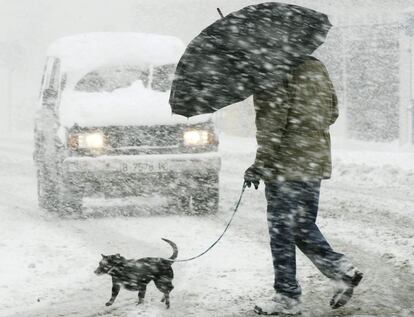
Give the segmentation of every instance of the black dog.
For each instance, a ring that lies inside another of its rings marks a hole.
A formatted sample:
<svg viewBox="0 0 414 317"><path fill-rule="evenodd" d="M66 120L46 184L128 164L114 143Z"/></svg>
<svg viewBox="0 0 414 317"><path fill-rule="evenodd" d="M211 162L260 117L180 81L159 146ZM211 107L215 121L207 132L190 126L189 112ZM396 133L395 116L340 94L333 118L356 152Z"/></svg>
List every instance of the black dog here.
<svg viewBox="0 0 414 317"><path fill-rule="evenodd" d="M112 295L106 306L112 305L118 294L122 285L126 290L138 291L138 304L143 303L145 295L147 284L153 280L156 286L164 295L161 301L165 303L168 309L170 306L169 294L174 287L172 286L173 272L171 265L177 257L178 251L176 244L170 240L162 239L171 245L173 249L173 254L169 259L157 258L144 258L136 260L128 260L118 254L107 256L103 255L98 267L95 271L96 275L109 274L112 278Z"/></svg>

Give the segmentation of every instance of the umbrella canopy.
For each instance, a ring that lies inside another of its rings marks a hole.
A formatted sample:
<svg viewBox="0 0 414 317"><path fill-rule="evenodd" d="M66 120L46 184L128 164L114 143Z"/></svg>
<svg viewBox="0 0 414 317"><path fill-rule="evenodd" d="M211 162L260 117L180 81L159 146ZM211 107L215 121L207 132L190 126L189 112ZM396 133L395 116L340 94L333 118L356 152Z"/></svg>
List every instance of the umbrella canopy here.
<svg viewBox="0 0 414 317"><path fill-rule="evenodd" d="M325 14L303 7L281 3L271 2L249 6L230 14L214 23L202 31L189 45L178 63L171 91L170 102L173 113L188 117L200 114L213 112L231 104L242 101L259 90L270 89L283 80L290 68L300 63L303 57L310 54L323 43L331 26L328 18Z"/></svg>

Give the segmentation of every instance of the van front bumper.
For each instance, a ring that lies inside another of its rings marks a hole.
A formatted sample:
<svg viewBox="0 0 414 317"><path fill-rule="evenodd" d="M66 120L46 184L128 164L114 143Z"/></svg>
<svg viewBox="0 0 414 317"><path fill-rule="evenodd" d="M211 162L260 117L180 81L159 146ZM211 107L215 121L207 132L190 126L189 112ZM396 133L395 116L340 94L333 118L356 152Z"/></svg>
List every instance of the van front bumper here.
<svg viewBox="0 0 414 317"><path fill-rule="evenodd" d="M82 187L85 192L103 192L107 195L116 197L130 195L137 195L156 192L170 194L179 189L194 189L202 184L217 185L219 172L221 167L221 158L218 152L210 152L208 153L185 154L143 155L83 157L71 157L64 160L63 165L64 176L67 181L77 187Z"/></svg>
<svg viewBox="0 0 414 317"><path fill-rule="evenodd" d="M106 156L90 157L71 157L64 160L63 164L64 170L66 174L79 173L102 173L106 174L115 173L119 173L127 175L134 174L141 174L164 173L175 172L179 173L186 172L201 172L207 170L219 170L221 166L221 160L220 155L216 152L208 153L186 154L141 155Z"/></svg>

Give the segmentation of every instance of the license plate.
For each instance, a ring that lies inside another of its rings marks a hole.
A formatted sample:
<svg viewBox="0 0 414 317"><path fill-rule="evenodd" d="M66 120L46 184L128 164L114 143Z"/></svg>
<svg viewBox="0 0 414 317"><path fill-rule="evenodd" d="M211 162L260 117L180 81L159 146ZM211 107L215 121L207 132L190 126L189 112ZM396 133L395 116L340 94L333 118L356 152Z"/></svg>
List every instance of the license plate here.
<svg viewBox="0 0 414 317"><path fill-rule="evenodd" d="M122 162L120 167L120 171L124 173L149 173L168 172L169 170L169 166L168 162Z"/></svg>

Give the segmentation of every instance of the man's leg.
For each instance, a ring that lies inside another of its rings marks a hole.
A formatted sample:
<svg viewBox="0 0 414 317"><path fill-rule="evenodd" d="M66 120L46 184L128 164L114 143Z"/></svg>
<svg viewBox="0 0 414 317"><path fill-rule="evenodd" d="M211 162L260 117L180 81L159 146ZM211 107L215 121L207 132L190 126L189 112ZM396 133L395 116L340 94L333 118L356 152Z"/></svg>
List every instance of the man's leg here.
<svg viewBox="0 0 414 317"><path fill-rule="evenodd" d="M296 279L295 231L295 215L297 211L299 202L297 200L300 195L296 182L284 182L275 181L266 183L267 217L269 230L271 251L272 253L275 276L274 288L278 294L284 295L290 298L298 299L301 294L301 289Z"/></svg>
<svg viewBox="0 0 414 317"><path fill-rule="evenodd" d="M295 239L297 245L303 253L307 255L323 274L332 279L339 282L330 303L331 307L334 309L344 306L351 298L355 288L360 282L364 275L355 268L349 260L342 254L334 252L320 231L315 222L317 217L319 197L320 181L316 182L303 183L303 195L302 199L303 203L302 207L298 213L296 221L297 225Z"/></svg>
<svg viewBox="0 0 414 317"><path fill-rule="evenodd" d="M301 183L302 188L301 192L301 196L298 200L300 201L300 207L296 217L296 221L295 240L298 247L314 264L323 274L332 279L339 280L343 278L345 274L352 266L352 265L343 254L335 252L328 243L316 224L316 220L318 211L320 187L320 181L314 181L312 182L305 182Z"/></svg>

